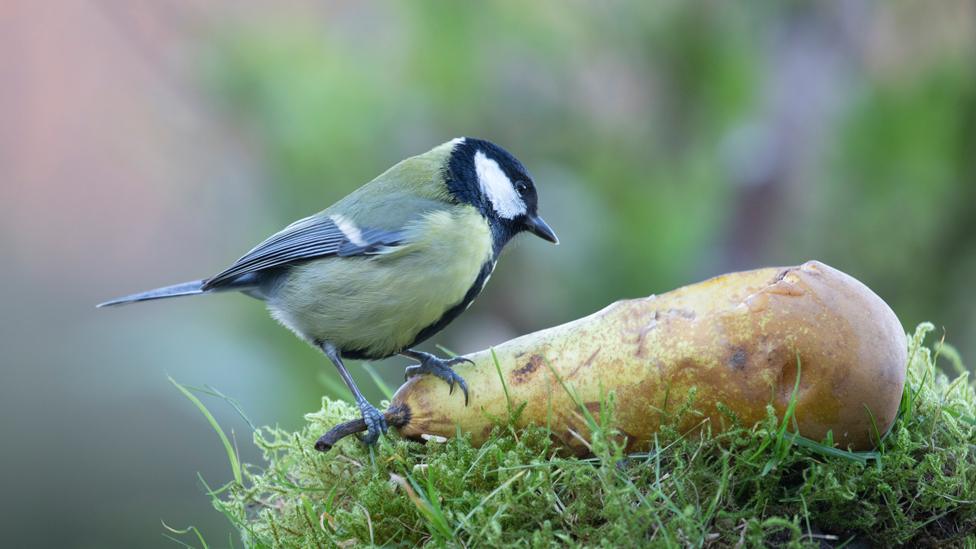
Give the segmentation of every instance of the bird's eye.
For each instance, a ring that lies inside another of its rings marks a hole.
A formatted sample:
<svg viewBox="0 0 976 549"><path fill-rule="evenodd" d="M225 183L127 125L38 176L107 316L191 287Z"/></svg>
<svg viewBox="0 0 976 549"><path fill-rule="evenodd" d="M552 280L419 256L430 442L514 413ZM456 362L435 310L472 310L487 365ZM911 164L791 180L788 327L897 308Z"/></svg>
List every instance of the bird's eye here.
<svg viewBox="0 0 976 549"><path fill-rule="evenodd" d="M522 181L517 181L515 185L515 189L520 195L524 195L527 190L528 190L528 186L526 182Z"/></svg>

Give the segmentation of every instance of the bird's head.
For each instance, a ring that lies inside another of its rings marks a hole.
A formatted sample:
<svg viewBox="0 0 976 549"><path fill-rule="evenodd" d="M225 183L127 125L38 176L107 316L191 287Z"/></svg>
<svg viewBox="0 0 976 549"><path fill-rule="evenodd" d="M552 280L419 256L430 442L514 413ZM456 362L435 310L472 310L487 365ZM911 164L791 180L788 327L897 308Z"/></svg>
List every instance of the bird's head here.
<svg viewBox="0 0 976 549"><path fill-rule="evenodd" d="M558 238L550 227L538 214L538 195L532 178L519 160L499 146L484 140L466 137L453 140L445 178L449 190L457 200L470 204L479 210L491 227L497 247L501 247L517 234L526 231L558 245Z"/></svg>

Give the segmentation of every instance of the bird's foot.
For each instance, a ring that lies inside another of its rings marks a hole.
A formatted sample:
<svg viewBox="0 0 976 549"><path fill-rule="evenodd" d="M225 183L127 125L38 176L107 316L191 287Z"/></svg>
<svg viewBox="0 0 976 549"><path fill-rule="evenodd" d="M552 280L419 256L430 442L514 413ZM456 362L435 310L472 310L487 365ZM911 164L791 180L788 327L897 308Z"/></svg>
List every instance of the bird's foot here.
<svg viewBox="0 0 976 549"><path fill-rule="evenodd" d="M449 359L442 359L428 353L424 353L416 358L421 361L419 364L410 366L405 369L405 380L417 375L426 374L433 375L443 380L449 384L451 395L456 385L460 387L465 397L465 405L467 406L469 398L467 382L451 368L465 362L473 364L472 360L462 357L457 357Z"/></svg>
<svg viewBox="0 0 976 549"><path fill-rule="evenodd" d="M381 434L386 434L388 427L384 414L363 398L358 403L362 417L367 427L367 433L360 438L365 444L370 445L376 443Z"/></svg>

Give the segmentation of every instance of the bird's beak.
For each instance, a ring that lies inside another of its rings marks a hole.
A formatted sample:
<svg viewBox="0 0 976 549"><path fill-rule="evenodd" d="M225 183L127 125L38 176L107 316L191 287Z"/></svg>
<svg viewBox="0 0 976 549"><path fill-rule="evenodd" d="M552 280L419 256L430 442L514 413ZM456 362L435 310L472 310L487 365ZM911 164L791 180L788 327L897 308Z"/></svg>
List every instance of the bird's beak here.
<svg viewBox="0 0 976 549"><path fill-rule="evenodd" d="M540 217L536 214L527 216L525 223L525 226L528 231L541 238L555 244L559 243L558 238L550 226Z"/></svg>

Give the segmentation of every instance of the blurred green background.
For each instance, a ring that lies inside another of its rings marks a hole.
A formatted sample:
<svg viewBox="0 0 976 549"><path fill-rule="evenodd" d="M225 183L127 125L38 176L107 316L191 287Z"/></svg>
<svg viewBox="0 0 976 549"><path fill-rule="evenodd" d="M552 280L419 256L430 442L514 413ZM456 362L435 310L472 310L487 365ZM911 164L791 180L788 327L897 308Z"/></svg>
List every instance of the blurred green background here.
<svg viewBox="0 0 976 549"><path fill-rule="evenodd" d="M210 385L236 398L256 423L298 427L338 378L325 358L273 323L256 300L226 295L96 311L92 305L109 297L216 273L272 231L326 206L403 158L460 135L487 137L514 152L532 170L540 189L541 211L563 240L558 248L528 238L511 247L479 302L434 341L460 352L476 350L522 333L579 317L619 298L654 294L730 270L819 259L860 278L890 303L906 327L931 319L972 363L976 348L976 11L974 2L753 2L744 7L717 1L598 2L244 2L69 0L56 4L9 0L0 5L0 300L0 436L0 485L4 488L0 527L9 546L170 546L161 523L198 526L214 546L227 545L231 531L209 504L195 473L217 486L230 477L219 441L196 410L167 381L167 374L188 385ZM249 461L257 460L247 426L225 402L206 400ZM405 361L395 358L376 365L391 385L400 380ZM381 395L362 369L353 371L374 403Z"/></svg>

